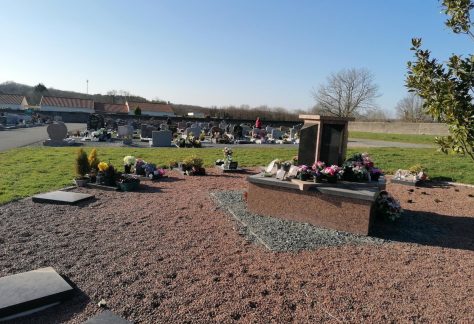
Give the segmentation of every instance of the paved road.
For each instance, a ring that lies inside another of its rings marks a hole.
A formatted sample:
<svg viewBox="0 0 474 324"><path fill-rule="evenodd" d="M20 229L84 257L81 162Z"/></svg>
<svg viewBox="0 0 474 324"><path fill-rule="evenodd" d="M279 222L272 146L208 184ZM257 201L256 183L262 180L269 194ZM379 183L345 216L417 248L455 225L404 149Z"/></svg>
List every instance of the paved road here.
<svg viewBox="0 0 474 324"><path fill-rule="evenodd" d="M24 128L14 129L10 130L0 131L0 151L4 151L9 149L14 148L30 145L39 142L41 142L48 139L48 135L46 129L47 126L39 126L41 127ZM86 124L70 123L65 123L69 131L81 130L86 128Z"/></svg>

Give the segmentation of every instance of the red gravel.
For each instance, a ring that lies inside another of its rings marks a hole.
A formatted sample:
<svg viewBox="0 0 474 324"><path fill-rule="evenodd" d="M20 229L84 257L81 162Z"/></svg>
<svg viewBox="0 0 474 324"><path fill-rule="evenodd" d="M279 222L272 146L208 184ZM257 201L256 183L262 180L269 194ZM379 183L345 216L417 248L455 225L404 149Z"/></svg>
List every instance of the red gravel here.
<svg viewBox="0 0 474 324"><path fill-rule="evenodd" d="M0 206L0 277L51 265L78 287L80 292L69 302L22 320L33 323L80 323L101 311L96 303L105 298L109 308L118 315L133 321L145 323L195 322L199 323L218 322L335 322L474 322L474 196L474 189L461 187L417 189L399 185L388 185L388 190L401 200L410 217L392 228L379 224L377 235L406 240L389 244L334 247L296 253L273 253L246 241L236 230L237 226L229 216L217 208L208 195L210 191L244 189L246 185L245 175L218 175L214 173L205 177L185 177L171 172L172 178L165 182L154 183L140 192L125 193L90 190L98 197L95 202L78 206L60 206L36 204L28 199ZM407 223L411 229L402 228Z"/></svg>

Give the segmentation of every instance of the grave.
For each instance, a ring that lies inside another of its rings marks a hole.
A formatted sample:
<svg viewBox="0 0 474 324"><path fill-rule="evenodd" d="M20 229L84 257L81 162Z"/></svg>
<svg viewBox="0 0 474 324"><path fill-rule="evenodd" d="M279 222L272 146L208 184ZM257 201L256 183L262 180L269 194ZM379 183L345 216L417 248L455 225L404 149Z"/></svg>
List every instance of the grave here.
<svg viewBox="0 0 474 324"><path fill-rule="evenodd" d="M187 137L191 132L193 136L198 137L200 136L201 132L201 128L197 127L187 127L184 133Z"/></svg>
<svg viewBox="0 0 474 324"><path fill-rule="evenodd" d="M132 144L132 140L134 131L133 127L130 125L123 125L119 126L118 127L118 136L122 138L123 139L123 143L128 145Z"/></svg>
<svg viewBox="0 0 474 324"><path fill-rule="evenodd" d="M73 293L73 289L52 267L48 267L8 276L0 278L0 318L12 315L42 307L55 303L63 301L71 297Z"/></svg>
<svg viewBox="0 0 474 324"><path fill-rule="evenodd" d="M95 197L94 195L79 193L66 191L54 191L46 193L35 195L31 198L33 202L41 203L62 204L72 205L77 203L91 199Z"/></svg>
<svg viewBox="0 0 474 324"><path fill-rule="evenodd" d="M66 139L68 131L66 125L62 122L55 122L47 126L47 132L49 136L49 139L43 142L43 145L48 146L59 147L66 146L75 145L75 141L72 139Z"/></svg>
<svg viewBox="0 0 474 324"><path fill-rule="evenodd" d="M126 320L118 316L110 311L107 310L91 318L82 324L131 324L132 322Z"/></svg>
<svg viewBox="0 0 474 324"><path fill-rule="evenodd" d="M299 118L304 119L304 125L300 131L300 141L298 153L298 158L299 164L311 165L316 161L322 161L329 165L335 164L340 166L345 159L348 137L348 122L354 118L344 118L328 116L310 115L300 115Z"/></svg>
<svg viewBox="0 0 474 324"><path fill-rule="evenodd" d="M141 140L150 140L152 136L152 132L157 130L157 128L153 126L147 125L142 125L141 130Z"/></svg>
<svg viewBox="0 0 474 324"><path fill-rule="evenodd" d="M172 138L172 132L168 130L163 130L159 131L153 131L152 134L152 139L150 142L150 146L155 147L169 147L171 146Z"/></svg>
<svg viewBox="0 0 474 324"><path fill-rule="evenodd" d="M276 129L273 129L271 133L271 137L274 139L282 139L282 138L284 134L285 133L281 131Z"/></svg>

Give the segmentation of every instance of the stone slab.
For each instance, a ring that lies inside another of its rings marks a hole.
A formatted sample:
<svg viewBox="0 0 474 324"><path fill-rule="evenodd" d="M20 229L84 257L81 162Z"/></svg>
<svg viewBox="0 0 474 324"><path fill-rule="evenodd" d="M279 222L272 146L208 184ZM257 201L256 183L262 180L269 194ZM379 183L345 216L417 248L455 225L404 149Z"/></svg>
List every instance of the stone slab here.
<svg viewBox="0 0 474 324"><path fill-rule="evenodd" d="M339 182L335 184L327 183L315 183L293 179L290 181L285 181L277 179L274 177L265 177L261 174L260 174L247 177L248 182L258 184L283 188L292 189L303 191L313 191L328 195L343 197L373 202L377 196L378 192L381 190L376 181L373 185L368 183Z"/></svg>
<svg viewBox="0 0 474 324"><path fill-rule="evenodd" d="M51 267L47 267L23 273L0 278L0 318L21 312L27 311L31 309L41 307L53 303L62 301L72 296L73 292L73 288Z"/></svg>
<svg viewBox="0 0 474 324"><path fill-rule="evenodd" d="M64 204L68 204L70 205L94 198L94 195L73 192L63 191L55 191L46 193L42 194L39 194L32 197L33 202L41 203Z"/></svg>
<svg viewBox="0 0 474 324"><path fill-rule="evenodd" d="M238 167L235 169L226 169L222 166L224 165L220 165L216 167L220 172L227 173L239 173L246 172L246 170Z"/></svg>
<svg viewBox="0 0 474 324"><path fill-rule="evenodd" d="M256 214L283 219L307 223L317 226L362 235L369 235L374 218L373 205L372 201L360 199L356 199L343 196L330 195L321 191L301 191L296 184L292 184L289 182L279 181L297 187L295 188L289 188L278 186L265 185L258 183L248 182L247 206L249 211Z"/></svg>
<svg viewBox="0 0 474 324"><path fill-rule="evenodd" d="M134 323L129 321L128 321L118 316L110 311L104 311L98 315L87 320L84 324L129 324Z"/></svg>
<svg viewBox="0 0 474 324"><path fill-rule="evenodd" d="M119 191L119 188L116 186L108 186L95 183L87 183L87 187L93 188L94 189L98 189L108 191Z"/></svg>

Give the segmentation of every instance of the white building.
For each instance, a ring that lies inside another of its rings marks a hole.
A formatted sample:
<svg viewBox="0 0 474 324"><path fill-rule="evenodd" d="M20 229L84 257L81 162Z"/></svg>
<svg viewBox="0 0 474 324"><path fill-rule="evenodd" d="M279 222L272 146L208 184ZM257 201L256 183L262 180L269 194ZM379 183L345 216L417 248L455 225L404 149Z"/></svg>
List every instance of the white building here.
<svg viewBox="0 0 474 324"><path fill-rule="evenodd" d="M19 95L4 94L0 94L0 109L24 110L27 108L28 104L25 96Z"/></svg>
<svg viewBox="0 0 474 324"><path fill-rule="evenodd" d="M176 116L174 112L171 105L162 103L137 102L132 102L127 101L126 104L128 108L129 115L135 115L135 110L138 106L141 111L141 115L148 116L167 117L171 117Z"/></svg>
<svg viewBox="0 0 474 324"><path fill-rule="evenodd" d="M75 112L94 113L94 101L89 99L69 98L59 97L43 96L40 103L40 111L61 112Z"/></svg>

